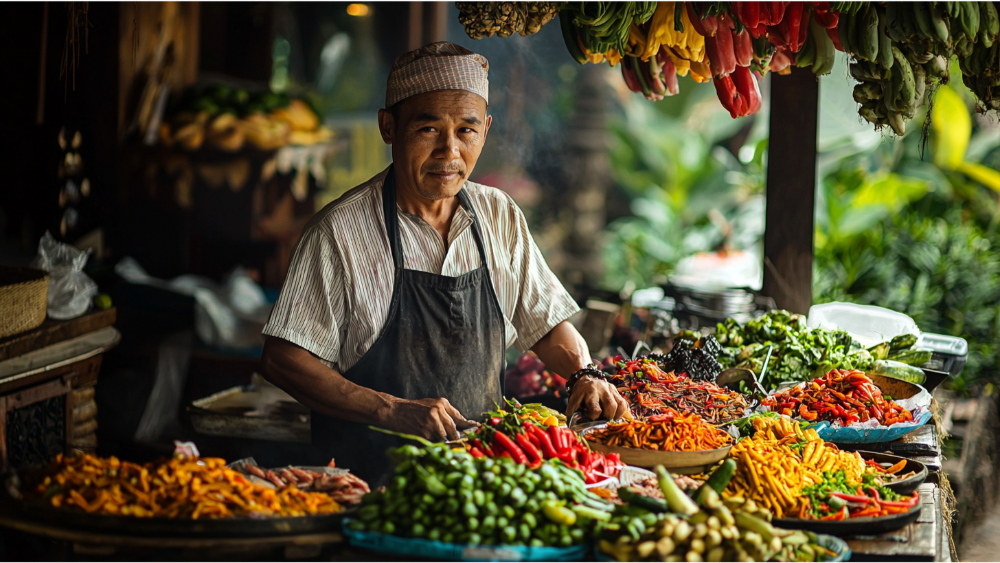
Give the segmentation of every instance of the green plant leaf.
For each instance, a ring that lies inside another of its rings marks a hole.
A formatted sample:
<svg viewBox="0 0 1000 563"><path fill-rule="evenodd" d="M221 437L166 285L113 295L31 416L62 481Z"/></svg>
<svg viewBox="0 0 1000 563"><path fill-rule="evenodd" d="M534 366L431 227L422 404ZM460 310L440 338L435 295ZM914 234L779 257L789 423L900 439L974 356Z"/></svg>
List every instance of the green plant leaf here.
<svg viewBox="0 0 1000 563"><path fill-rule="evenodd" d="M971 135L972 125L968 110L959 94L951 86L943 86L938 91L931 114L934 133L934 162L940 167L947 170L955 170L964 160L965 154Z"/></svg>

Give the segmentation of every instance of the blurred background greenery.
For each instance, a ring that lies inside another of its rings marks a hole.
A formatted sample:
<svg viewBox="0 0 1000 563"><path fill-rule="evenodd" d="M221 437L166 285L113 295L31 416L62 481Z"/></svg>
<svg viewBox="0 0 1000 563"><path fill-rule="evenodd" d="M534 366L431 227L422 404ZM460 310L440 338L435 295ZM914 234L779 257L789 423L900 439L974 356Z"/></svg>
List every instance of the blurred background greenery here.
<svg viewBox="0 0 1000 563"><path fill-rule="evenodd" d="M813 300L816 304L839 300L885 307L911 315L923 330L964 337L970 345L969 361L962 375L949 381L952 390L965 394L996 378L1000 367L1000 202L1000 127L995 116L977 115L972 97L956 73L949 85L940 87L931 110L926 147L922 145L921 126L927 118L926 107L903 138L877 132L857 116L845 59L841 53L833 74L822 78ZM768 114L765 109L755 117L732 121L717 102L713 88L682 80L681 95L652 104L638 96L619 96L622 110L613 125L612 165L616 182L630 199L632 213L609 223L605 235L605 285L617 291L630 281L641 287L663 282L682 259L694 253L726 249L761 253Z"/></svg>

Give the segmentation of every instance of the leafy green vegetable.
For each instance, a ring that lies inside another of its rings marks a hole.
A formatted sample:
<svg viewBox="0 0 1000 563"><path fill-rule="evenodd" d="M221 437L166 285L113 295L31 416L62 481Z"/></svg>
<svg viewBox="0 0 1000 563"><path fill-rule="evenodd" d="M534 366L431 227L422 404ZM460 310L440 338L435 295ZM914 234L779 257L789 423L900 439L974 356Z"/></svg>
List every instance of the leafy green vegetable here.
<svg viewBox="0 0 1000 563"><path fill-rule="evenodd" d="M741 326L733 318L717 325L716 338L724 347L719 359L724 368L743 367L760 374L769 346L773 351L768 368L760 384L767 390L777 389L782 382L798 382L821 376L832 369L855 369L866 370L873 361L873 353L863 348L844 331L807 328L804 316L779 310L770 312Z"/></svg>

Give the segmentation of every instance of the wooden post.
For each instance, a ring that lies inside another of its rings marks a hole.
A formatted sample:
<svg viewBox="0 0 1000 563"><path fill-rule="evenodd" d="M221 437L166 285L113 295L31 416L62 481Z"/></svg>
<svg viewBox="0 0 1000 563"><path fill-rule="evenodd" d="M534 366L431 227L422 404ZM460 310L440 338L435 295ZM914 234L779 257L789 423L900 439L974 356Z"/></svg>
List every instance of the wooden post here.
<svg viewBox="0 0 1000 563"><path fill-rule="evenodd" d="M783 76L772 73L770 101L770 139L767 157L766 224L764 238L764 268L763 293L774 298L778 307L796 313L807 314L811 303L815 201L819 83L809 68L793 68L791 74Z"/></svg>

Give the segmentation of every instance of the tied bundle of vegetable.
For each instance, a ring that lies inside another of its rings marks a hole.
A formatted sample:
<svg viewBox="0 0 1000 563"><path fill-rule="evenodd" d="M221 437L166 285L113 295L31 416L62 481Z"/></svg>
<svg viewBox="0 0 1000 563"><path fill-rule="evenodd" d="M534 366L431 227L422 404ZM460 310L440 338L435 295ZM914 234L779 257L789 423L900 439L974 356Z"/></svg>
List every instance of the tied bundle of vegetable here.
<svg viewBox="0 0 1000 563"><path fill-rule="evenodd" d="M836 447L823 441L812 429L803 430L799 425L785 418L775 418L757 415L752 422L755 432L752 436L741 439L730 451L730 457L737 461L737 469L724 494L728 496L751 499L765 506L779 517L787 515L791 517L808 518L811 510L808 499L801 494L802 488L822 483L824 474L833 471L843 471L850 482L860 484L865 466L859 455L838 451Z"/></svg>
<svg viewBox="0 0 1000 563"><path fill-rule="evenodd" d="M546 462L533 469L507 458L476 458L464 451L453 451L443 444L434 444L421 439L422 448L407 445L392 451L390 455L396 464L392 481L382 490L365 495L355 520L349 523L351 529L469 545L554 546L566 547L587 542L598 523L609 519L612 506L587 491L580 473L558 462Z"/></svg>
<svg viewBox="0 0 1000 563"><path fill-rule="evenodd" d="M845 427L857 422L866 422L872 418L884 426L913 421L912 413L891 400L886 400L881 392L863 372L856 370L832 370L823 378L818 378L764 399L761 403L774 411L789 416L799 416L809 421L824 420L838 423Z"/></svg>
<svg viewBox="0 0 1000 563"><path fill-rule="evenodd" d="M690 71L697 82L704 82L710 78L710 69L705 63L704 38L694 31L681 2L659 2L649 23L642 25L633 24L630 29L627 56L623 59L622 72L627 86L634 92L641 93L649 99L655 101L679 93L678 76L687 76Z"/></svg>
<svg viewBox="0 0 1000 563"><path fill-rule="evenodd" d="M801 49L794 57L795 66L804 68L811 67L816 76L828 74L832 71L835 60L835 53L839 44L838 32L839 14L830 11L829 2L813 2L811 12L804 17L808 19L808 34L804 44Z"/></svg>
<svg viewBox="0 0 1000 563"><path fill-rule="evenodd" d="M463 25L468 36L473 39L481 39L485 37L491 37L495 34L501 37L507 37L517 33L523 36L535 34L558 13L560 3L554 2L456 2L456 6L459 10L459 22Z"/></svg>
<svg viewBox="0 0 1000 563"><path fill-rule="evenodd" d="M757 77L749 67L754 61L755 52L750 34L740 23L732 17L721 3L703 6L696 3L685 3L694 29L705 38L706 54L709 61L714 84L721 103L730 113L733 118L750 115L759 111L762 102Z"/></svg>
<svg viewBox="0 0 1000 563"><path fill-rule="evenodd" d="M617 454L606 454L591 451L588 445L574 432L564 426L559 426L559 418L541 405L520 405L516 401L508 400L509 411L501 410L485 413L486 420L466 444L467 449L474 458L508 458L520 464L538 467L546 460L558 460L573 469L580 470L587 484L592 484L617 475L622 465ZM539 413L544 410L544 418Z"/></svg>
<svg viewBox="0 0 1000 563"><path fill-rule="evenodd" d="M580 65L588 62L599 63L606 59L613 65L617 64L628 50L631 26L644 24L651 18L656 8L656 2L569 2L560 13L561 26L565 43L571 55Z"/></svg>
<svg viewBox="0 0 1000 563"><path fill-rule="evenodd" d="M696 414L683 414L668 408L665 414L648 417L647 422L631 421L618 423L610 422L604 427L588 433L586 438L609 446L664 451L701 451L717 449L732 444L732 437L722 430L707 424Z"/></svg>
<svg viewBox="0 0 1000 563"><path fill-rule="evenodd" d="M738 419L743 416L747 408L746 400L740 393L722 388L708 381L695 381L683 374L677 375L673 372L664 372L651 357L625 362L619 356L616 360L617 373L610 381L629 402L631 411L638 416L644 417L662 414L668 409L699 414L707 423L716 424Z"/></svg>
<svg viewBox="0 0 1000 563"><path fill-rule="evenodd" d="M771 514L753 501L735 497L722 500L718 494L726 488L734 469L734 462L729 460L717 469L694 494L694 501L682 491L661 465L655 468L664 500L643 497L626 488L619 489L619 496L629 504L616 507L610 521L602 525L597 548L619 561L816 561L831 557L834 553L818 544L818 537L810 532L776 529L769 522Z"/></svg>

